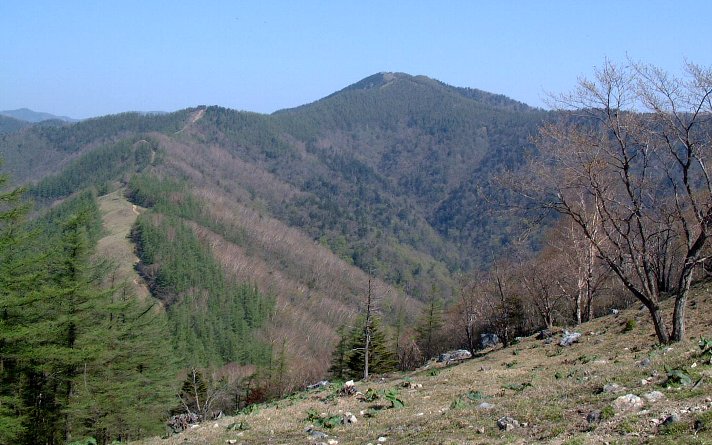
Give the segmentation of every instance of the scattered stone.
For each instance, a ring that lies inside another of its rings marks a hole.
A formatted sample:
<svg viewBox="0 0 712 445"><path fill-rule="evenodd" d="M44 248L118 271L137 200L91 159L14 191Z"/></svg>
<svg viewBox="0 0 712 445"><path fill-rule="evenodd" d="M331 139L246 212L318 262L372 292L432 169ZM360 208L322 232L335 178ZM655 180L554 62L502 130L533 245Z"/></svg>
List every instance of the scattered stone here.
<svg viewBox="0 0 712 445"><path fill-rule="evenodd" d="M311 385L307 385L307 389L312 390L312 389L316 389L328 386L330 383L330 382L326 380L323 380Z"/></svg>
<svg viewBox="0 0 712 445"><path fill-rule="evenodd" d="M475 431L479 434L484 434L485 432L485 431L484 427L477 427Z"/></svg>
<svg viewBox="0 0 712 445"><path fill-rule="evenodd" d="M424 386L421 384L412 383L411 381L405 381L400 385L404 388L415 389L420 389Z"/></svg>
<svg viewBox="0 0 712 445"><path fill-rule="evenodd" d="M651 403L654 403L665 398L665 396L662 392L658 391L653 391L643 395L644 399Z"/></svg>
<svg viewBox="0 0 712 445"><path fill-rule="evenodd" d="M437 361L438 362L443 363L441 362L447 363L453 361L459 361L469 359L473 356L468 350L461 349L459 350L451 351L440 354Z"/></svg>
<svg viewBox="0 0 712 445"><path fill-rule="evenodd" d="M615 383L610 383L603 386L602 391L604 393L609 393L613 394L621 392L625 392L626 388L622 386Z"/></svg>
<svg viewBox="0 0 712 445"><path fill-rule="evenodd" d="M481 333L480 336L480 348L485 349L489 347L493 347L500 343L500 339L496 334L492 333Z"/></svg>
<svg viewBox="0 0 712 445"><path fill-rule="evenodd" d="M380 443L383 443L387 441L387 438L385 436L381 436L376 440Z"/></svg>
<svg viewBox="0 0 712 445"><path fill-rule="evenodd" d="M575 332L569 333L569 332L565 330L562 338L560 342L559 343L560 346L569 346L573 344L578 342L582 334L577 332Z"/></svg>
<svg viewBox="0 0 712 445"><path fill-rule="evenodd" d="M601 411L595 410L590 412L589 412L586 418L587 422L590 423L599 423L601 420Z"/></svg>
<svg viewBox="0 0 712 445"><path fill-rule="evenodd" d="M501 418L497 421L497 425L500 430L509 431L519 427L519 423L516 419L506 416Z"/></svg>
<svg viewBox="0 0 712 445"><path fill-rule="evenodd" d="M705 428L705 423L703 420L699 419L697 419L694 423L693 427L695 432L696 433L697 433L704 430Z"/></svg>
<svg viewBox="0 0 712 445"><path fill-rule="evenodd" d="M642 409L644 402L641 398L633 394L627 394L617 398L613 403L613 407L619 412L630 411L636 411Z"/></svg>
<svg viewBox="0 0 712 445"><path fill-rule="evenodd" d="M337 440L333 439L329 439L327 442L328 445L337 445L339 442Z"/></svg>
<svg viewBox="0 0 712 445"><path fill-rule="evenodd" d="M229 439L225 441L227 442L225 443L232 445L237 443L238 441L235 439Z"/></svg>
<svg viewBox="0 0 712 445"><path fill-rule="evenodd" d="M665 419L662 423L663 426L667 426L676 423L680 422L680 416L676 413L674 413L669 416L665 418Z"/></svg>
<svg viewBox="0 0 712 445"><path fill-rule="evenodd" d="M357 419L356 416L349 412L345 412L343 416L343 423L346 424L353 424L357 423Z"/></svg>
<svg viewBox="0 0 712 445"><path fill-rule="evenodd" d="M358 391L353 380L348 380L350 381L345 382L343 387L340 392L344 395L355 395Z"/></svg>
<svg viewBox="0 0 712 445"><path fill-rule="evenodd" d="M483 402L479 404L478 407L480 409L488 410L494 408L494 405L487 402Z"/></svg>
<svg viewBox="0 0 712 445"><path fill-rule="evenodd" d="M321 439L326 438L329 436L325 433L314 429L310 427L306 429L306 431L312 438L317 439Z"/></svg>
<svg viewBox="0 0 712 445"><path fill-rule="evenodd" d="M619 314L619 310L614 308L610 310L612 315L617 315Z"/></svg>

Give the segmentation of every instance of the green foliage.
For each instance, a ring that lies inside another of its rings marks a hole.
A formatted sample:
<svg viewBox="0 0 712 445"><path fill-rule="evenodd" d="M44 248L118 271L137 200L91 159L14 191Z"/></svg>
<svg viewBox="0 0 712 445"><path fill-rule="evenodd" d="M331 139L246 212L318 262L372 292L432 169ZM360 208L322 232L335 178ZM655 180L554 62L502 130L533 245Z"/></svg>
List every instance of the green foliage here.
<svg viewBox="0 0 712 445"><path fill-rule="evenodd" d="M481 400L485 398L484 394L481 391L477 390L471 390L465 395L469 400L474 401Z"/></svg>
<svg viewBox="0 0 712 445"><path fill-rule="evenodd" d="M630 319L626 321L623 331L623 333L625 333L633 331L637 325L637 321L634 319Z"/></svg>
<svg viewBox="0 0 712 445"><path fill-rule="evenodd" d="M21 207L14 206L4 213L0 238L0 360L0 399L0 443L63 443L66 432L75 437L92 437L103 443L119 438L135 438L162 430L162 420L172 399L173 390L169 387L171 367L157 314L121 290L99 288L106 272L103 262L91 263L91 253L101 230L100 212L92 193L83 193L53 209L28 225L21 224ZM16 195L2 194L1 198L9 206Z"/></svg>
<svg viewBox="0 0 712 445"><path fill-rule="evenodd" d="M429 359L439 352L441 330L443 325L443 301L435 297L435 288L431 290L432 295L428 305L424 307L421 316L416 325L415 329L417 334L416 341L425 359Z"/></svg>
<svg viewBox="0 0 712 445"><path fill-rule="evenodd" d="M502 386L505 389L509 389L517 392L521 392L528 387L532 387L532 384L529 382L526 382L522 383L514 383L506 384Z"/></svg>
<svg viewBox="0 0 712 445"><path fill-rule="evenodd" d="M271 352L266 344L253 340L253 332L260 327L271 311L272 303L252 285L234 283L226 279L223 269L206 246L198 240L193 231L184 221L191 218L200 222L207 218L197 201L187 192L183 183L159 179L145 175L135 175L130 182L128 194L133 201L153 209L138 218L132 233L141 261L138 267L139 272L149 284L152 294L162 301L167 310L175 347L185 365L221 365L228 362L249 363L265 365L270 362Z"/></svg>
<svg viewBox="0 0 712 445"><path fill-rule="evenodd" d="M373 402L379 399L380 397L378 391L375 390L371 388L368 388L368 389L364 395L364 400L368 402Z"/></svg>
<svg viewBox="0 0 712 445"><path fill-rule="evenodd" d="M365 318L360 317L350 331L341 328L340 335L340 340L332 356L330 371L336 378L358 378L363 376L365 360L366 331ZM382 374L397 370L397 362L396 355L392 350L378 319L374 318L371 324L371 334L369 356L369 373L374 374Z"/></svg>
<svg viewBox="0 0 712 445"><path fill-rule="evenodd" d="M601 420L608 420L614 417L615 415L615 410L612 405L608 405L602 409L601 412Z"/></svg>
<svg viewBox="0 0 712 445"><path fill-rule="evenodd" d="M314 409L308 409L307 412L307 417L305 421L313 423L317 427L327 429L331 429L342 424L342 417L338 415L334 415L330 416L328 415L324 416L320 415L320 413Z"/></svg>
<svg viewBox="0 0 712 445"><path fill-rule="evenodd" d="M118 180L123 174L141 170L149 164L152 152L157 148L155 144L144 139L138 140L128 139L115 144L103 146L91 151L72 162L58 174L46 177L30 189L30 194L36 198L49 200L68 196L76 191L92 186L100 190L107 181Z"/></svg>
<svg viewBox="0 0 712 445"><path fill-rule="evenodd" d="M250 425L245 421L240 421L238 422L234 422L229 425L226 427L226 431L245 431L250 429Z"/></svg>
<svg viewBox="0 0 712 445"><path fill-rule="evenodd" d="M701 351L700 354L702 357L706 357L704 356L710 357L712 363L712 339L707 339L706 337L702 336L701 335L698 345Z"/></svg>
<svg viewBox="0 0 712 445"><path fill-rule="evenodd" d="M390 388L384 392L384 398L391 403L391 408L403 408L405 405L403 401L399 397L399 392L397 388Z"/></svg>
<svg viewBox="0 0 712 445"><path fill-rule="evenodd" d="M667 375L666 385L676 385L687 386L692 384L692 380L690 376L684 370L680 369L666 369Z"/></svg>
<svg viewBox="0 0 712 445"><path fill-rule="evenodd" d="M464 409L467 405L467 404L461 397L457 397L459 398L454 399L450 406L450 409Z"/></svg>

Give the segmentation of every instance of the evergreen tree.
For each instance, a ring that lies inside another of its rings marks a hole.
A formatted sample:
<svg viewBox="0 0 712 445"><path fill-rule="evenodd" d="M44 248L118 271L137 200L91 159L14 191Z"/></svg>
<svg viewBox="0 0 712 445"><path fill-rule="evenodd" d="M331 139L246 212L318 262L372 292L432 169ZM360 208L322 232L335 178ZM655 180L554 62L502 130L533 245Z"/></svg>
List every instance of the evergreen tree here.
<svg viewBox="0 0 712 445"><path fill-rule="evenodd" d="M344 380L348 371L346 360L347 354L350 350L352 346L350 337L346 332L345 328L342 326L337 329L337 333L339 336L339 341L332 354L331 367L327 370L335 379Z"/></svg>
<svg viewBox="0 0 712 445"><path fill-rule="evenodd" d="M362 378L365 364L366 352L365 348L367 336L366 321L362 316L350 331L344 332L339 343L344 352L343 356L335 352L332 361L332 369L341 371L343 378ZM369 368L371 374L382 374L397 370L397 357L387 339L379 319L375 317L371 320L370 333L369 358Z"/></svg>
<svg viewBox="0 0 712 445"><path fill-rule="evenodd" d="M441 300L435 297L434 292L428 305L423 308L423 312L415 329L417 334L416 342L422 353L425 359L429 359L439 352L437 348L441 329L443 325L443 305Z"/></svg>
<svg viewBox="0 0 712 445"><path fill-rule="evenodd" d="M0 192L0 444L16 443L26 430L27 412L23 404L22 394L18 391L22 378L21 352L24 348L23 336L18 334L17 329L22 323L22 314L21 307L36 298L36 287L31 285L35 280L36 269L32 267L34 263L24 252L29 236L21 224L27 208L19 202L24 190L18 189ZM8 180L7 175L0 175L0 190L4 190Z"/></svg>

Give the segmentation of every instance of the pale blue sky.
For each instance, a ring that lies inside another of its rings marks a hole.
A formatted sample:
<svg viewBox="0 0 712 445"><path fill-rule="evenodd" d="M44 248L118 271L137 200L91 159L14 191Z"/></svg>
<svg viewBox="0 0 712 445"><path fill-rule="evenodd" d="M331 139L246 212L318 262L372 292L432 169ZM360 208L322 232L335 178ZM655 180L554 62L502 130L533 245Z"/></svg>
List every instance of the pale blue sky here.
<svg viewBox="0 0 712 445"><path fill-rule="evenodd" d="M712 67L711 0L629 1L364 1L128 1L66 1L0 0L0 110L24 107L79 118L132 110L171 111L203 103L266 113L311 102L379 71L396 71L427 75L453 85L472 87L503 94L535 106L543 106L544 93L569 91L579 76L587 76L606 59L624 63L627 54L634 60L652 63L674 72L680 70L685 60Z"/></svg>

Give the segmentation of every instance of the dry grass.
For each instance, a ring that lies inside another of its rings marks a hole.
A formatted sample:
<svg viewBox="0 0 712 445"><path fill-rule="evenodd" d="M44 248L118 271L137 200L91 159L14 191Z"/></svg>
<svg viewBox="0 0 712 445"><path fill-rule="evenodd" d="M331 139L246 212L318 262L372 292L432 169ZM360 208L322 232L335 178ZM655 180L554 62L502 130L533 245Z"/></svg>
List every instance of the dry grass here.
<svg viewBox="0 0 712 445"><path fill-rule="evenodd" d="M104 236L97 242L96 257L102 259L110 258L112 264L111 285L116 286L124 284L128 287L128 291L143 300L150 297L150 292L143 281L132 266L140 260L135 255L133 243L128 238L131 228L142 209L129 203L123 195L123 190L118 190L98 198L99 205L102 213Z"/></svg>
<svg viewBox="0 0 712 445"><path fill-rule="evenodd" d="M369 382L357 382L357 388L365 393L369 387L379 391L397 387L405 408L371 409L390 405L383 399L368 403L354 396L337 396L335 388L299 393L280 401L258 407L255 412L205 423L182 434L165 439L143 440L142 445L225 444L229 439L244 444L309 444L336 440L341 444L376 444L379 437L386 437L386 444L457 444L524 443L579 444L610 443L712 443L712 367L700 359L696 340L701 336L712 337L712 297L705 284L694 289L689 308L688 340L668 348L656 345L646 311L635 308L598 319L576 329L584 334L580 342L566 348L529 337L506 349L498 349L458 365L440 368L435 364L410 373L392 375ZM643 410L636 413L619 413L598 423L588 424L586 417L592 410L604 410L621 394L631 393L641 395L654 390L664 392L665 399L654 404L647 403ZM331 430L318 429L330 435L327 439L313 439L304 430L312 424L305 419L310 408L328 416L351 412L357 416L357 424L337 426ZM682 368L696 380L703 378L698 388L666 386L666 369ZM501 432L496 425L497 419L506 415L513 417L524 425L509 432ZM681 413L681 422L667 429L653 423L673 412ZM602 393L600 388L611 382L627 387L626 391L618 394ZM706 420L706 429L695 435L692 424L699 419ZM228 431L227 427L237 422L250 427L243 431ZM466 396L469 391L479 391L484 398L472 401ZM623 333L627 320L636 319L636 327ZM495 406L487 411L477 407L483 400ZM422 384L422 388L405 388L404 383ZM650 367L640 367L640 361L650 358ZM520 390L513 387L518 384L532 384ZM366 416L370 408L374 417Z"/></svg>

